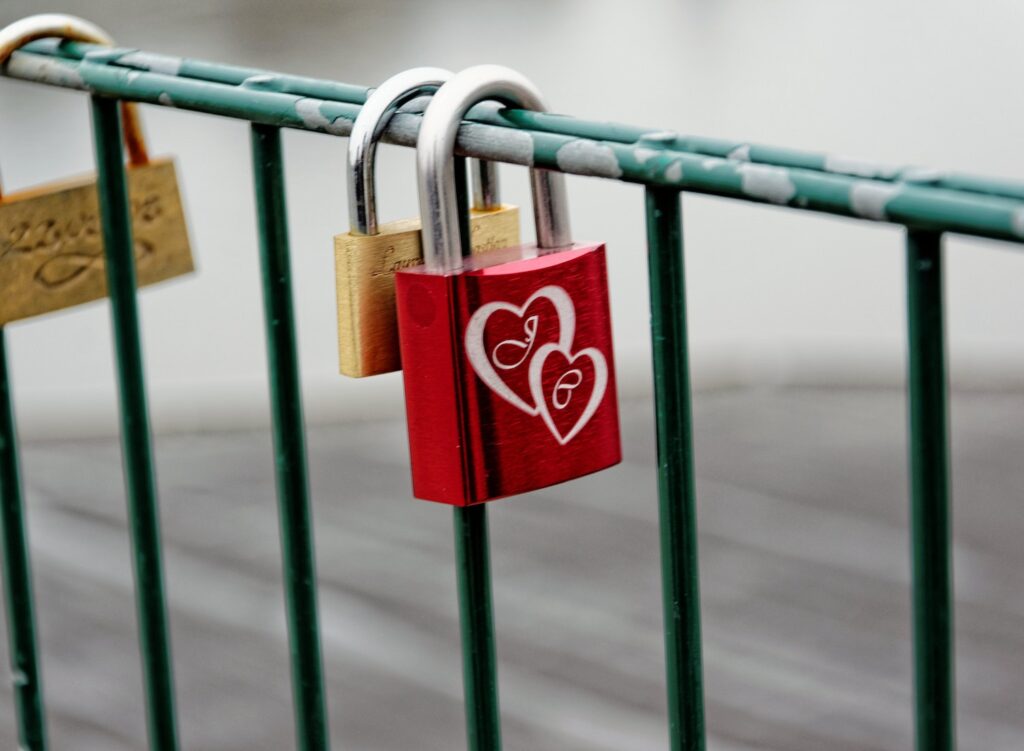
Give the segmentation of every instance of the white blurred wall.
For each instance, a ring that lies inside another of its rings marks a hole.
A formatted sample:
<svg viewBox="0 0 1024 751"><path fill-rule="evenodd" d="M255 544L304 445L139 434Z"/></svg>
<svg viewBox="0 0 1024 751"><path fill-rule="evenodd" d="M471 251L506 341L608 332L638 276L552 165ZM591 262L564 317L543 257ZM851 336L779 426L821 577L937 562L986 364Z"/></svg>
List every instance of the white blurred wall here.
<svg viewBox="0 0 1024 751"><path fill-rule="evenodd" d="M67 0L58 8L99 22L124 46L373 85L402 68L427 64L457 69L485 61L518 67L541 87L556 110L575 115L942 168L1024 178L1021 30L1024 7L1018 0L933 0L681 0L627 3L604 0L492 2L194 0L161 3ZM684 210L693 370L698 387L742 383L901 383L904 340L901 234L898 229L716 199L687 197ZM200 274L142 295L146 363L157 428L180 429L263 423L267 417L264 349L247 125L240 122L152 107L144 113L153 152L177 155ZM311 422L397 413L403 402L398 375L354 382L338 377L331 235L346 229L343 139L288 131L286 138L289 210L307 415ZM110 431L115 413L108 310L96 304L8 328L19 418L26 436ZM1016 246L954 238L948 242L948 315L953 379L961 385L1024 385L1024 255ZM569 178L574 227L578 237L609 242L617 356L623 393L644 393L650 388L642 189L595 179ZM0 83L0 164L9 189L90 170L92 155L85 96L3 79ZM379 170L384 218L409 216L417 210L412 151L384 147ZM504 195L522 205L528 200L525 170L503 167ZM30 0L6 0L0 7L2 23L42 9Z"/></svg>

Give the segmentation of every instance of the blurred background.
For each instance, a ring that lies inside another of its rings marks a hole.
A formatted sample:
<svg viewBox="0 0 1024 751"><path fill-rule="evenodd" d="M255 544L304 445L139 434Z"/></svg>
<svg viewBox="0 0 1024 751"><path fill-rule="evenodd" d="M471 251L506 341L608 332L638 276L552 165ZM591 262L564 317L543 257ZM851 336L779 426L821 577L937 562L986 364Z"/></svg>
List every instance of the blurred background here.
<svg viewBox="0 0 1024 751"><path fill-rule="evenodd" d="M901 229L698 196L685 197L684 216L696 422L710 727L714 749L907 749L911 732L904 411L905 320ZM82 15L108 30L121 46L373 86L408 66L501 63L522 71L540 87L557 113L995 176L1023 176L1020 40L1024 6L1015 1L711 0L462 2L263 0L66 0L52 10ZM248 126L241 122L156 107L143 108L151 152L176 157L199 273L141 294L146 366L159 452L172 613L186 747L198 749L282 749L292 743L268 436L267 389ZM347 230L344 138L286 131L288 209L324 596L325 644L337 748L452 749L463 744L448 515L430 504L409 504L400 374L357 381L338 377L332 235ZM576 237L608 242L616 354L628 438L626 464L604 475L495 506L496 591L509 749L664 748L643 192L638 186L568 177ZM25 457L52 722L63 749L139 749L143 737L116 436L116 400L108 307L94 304L8 327L20 433L32 441ZM960 631L961 735L965 748L1018 749L1024 745L1024 557L1019 554L1024 367L1024 260L1016 246L952 236L946 243ZM5 79L0 82L0 162L7 191L91 170L93 160L86 96ZM413 152L386 146L380 150L378 180L382 220L412 216L417 210ZM529 200L525 169L503 166L503 198L525 207ZM0 23L42 10L31 0L4 0ZM580 529L577 551L557 531Z"/></svg>

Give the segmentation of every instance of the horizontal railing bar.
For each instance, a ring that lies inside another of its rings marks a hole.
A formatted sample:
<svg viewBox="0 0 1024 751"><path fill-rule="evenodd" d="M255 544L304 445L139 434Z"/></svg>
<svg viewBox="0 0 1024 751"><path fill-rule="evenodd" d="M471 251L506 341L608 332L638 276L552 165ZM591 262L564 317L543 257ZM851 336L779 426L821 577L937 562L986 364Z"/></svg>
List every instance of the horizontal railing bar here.
<svg viewBox="0 0 1024 751"><path fill-rule="evenodd" d="M486 123L580 138L642 145L652 139L660 146L670 145L677 151L780 167L804 169L891 182L904 182L1024 200L1024 181L968 175L910 165L891 165L847 156L725 139L688 135L646 127L599 121L589 121L557 114L480 106L471 111L467 119ZM255 78L270 78L263 83L268 90L344 103L362 104L371 88L310 77L145 52L133 49L107 49L86 43L43 40L26 46L26 50L74 60L82 60L88 55L115 66L138 70L169 73L179 77L237 86Z"/></svg>
<svg viewBox="0 0 1024 751"><path fill-rule="evenodd" d="M143 71L162 73L179 77L229 85L240 85L253 78L271 76L275 87L279 92L362 105L372 88L305 76L278 73L268 70L150 53L128 48L107 48L93 44L55 39L47 39L26 44L23 51L80 61L89 56L93 61L100 60L112 65Z"/></svg>
<svg viewBox="0 0 1024 751"><path fill-rule="evenodd" d="M653 134L634 144L518 128L503 117L504 126L467 121L460 130L457 149L463 155L551 169L571 174L594 176L867 220L900 224L916 229L963 234L1017 242L1024 242L1024 200L940 187L925 183L895 182L795 167L782 167L694 153L680 148L673 133ZM26 52L16 53L4 68L8 76L90 91L97 94L243 119L264 124L347 136L360 109L360 105L279 92L278 74L258 74L235 86L153 71L159 69L175 73L176 62L148 63L153 70L146 71L106 63L127 56L125 50L104 50L79 61ZM393 118L382 140L405 146L414 146L421 115L403 112Z"/></svg>

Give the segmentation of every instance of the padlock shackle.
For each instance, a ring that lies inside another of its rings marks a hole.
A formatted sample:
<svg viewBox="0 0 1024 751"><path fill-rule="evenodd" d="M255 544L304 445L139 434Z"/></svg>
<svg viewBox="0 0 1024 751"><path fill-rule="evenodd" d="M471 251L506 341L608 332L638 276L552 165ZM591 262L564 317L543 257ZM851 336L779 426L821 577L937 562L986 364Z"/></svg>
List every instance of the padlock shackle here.
<svg viewBox="0 0 1024 751"><path fill-rule="evenodd" d="M58 38L91 43L113 47L113 39L103 29L88 21L68 14L46 13L25 17L0 29L0 65L4 65L15 51L29 42L45 38ZM122 112L124 139L130 164L139 166L149 163L149 158L136 106L133 102L122 102Z"/></svg>
<svg viewBox="0 0 1024 751"><path fill-rule="evenodd" d="M454 172L454 152L458 130L467 112L480 101L496 100L510 107L538 111L546 109L541 93L528 79L512 69L495 65L480 65L463 70L442 86L433 97L425 113L417 141L417 161L421 215L423 223L423 248L425 264L433 271L449 272L461 269L463 240L468 248L468 238L461 238ZM572 244L566 193L563 175L542 169L531 168L531 181L538 246L542 248L561 248Z"/></svg>
<svg viewBox="0 0 1024 751"><path fill-rule="evenodd" d="M418 67L401 72L391 77L370 93L355 121L349 140L347 178L350 230L353 234L378 235L376 200L375 163L376 146L391 118L403 105L421 96L432 94L453 76L452 71L431 67ZM496 164L475 159L473 170L474 208L483 210L499 208L500 202Z"/></svg>
<svg viewBox="0 0 1024 751"><path fill-rule="evenodd" d="M473 159L470 163L473 197L472 208L478 210L489 210L501 208L500 191L497 167L496 163L485 160Z"/></svg>

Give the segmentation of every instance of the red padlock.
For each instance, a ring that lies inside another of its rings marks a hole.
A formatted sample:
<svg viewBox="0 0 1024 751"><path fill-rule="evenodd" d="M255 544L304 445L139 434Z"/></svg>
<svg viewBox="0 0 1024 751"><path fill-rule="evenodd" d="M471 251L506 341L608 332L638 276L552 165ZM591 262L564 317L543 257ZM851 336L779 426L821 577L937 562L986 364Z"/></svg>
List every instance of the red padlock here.
<svg viewBox="0 0 1024 751"><path fill-rule="evenodd" d="M541 96L528 80L506 67L487 65L463 70L437 91L425 114L416 146L425 264L396 274L396 298L415 497L463 506L544 487L613 466L621 457L604 244L573 244L570 234L563 176L543 169L531 170L538 244L496 250L466 258L456 194L453 160L457 128L468 110L479 101L497 100L509 106L543 111Z"/></svg>

